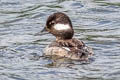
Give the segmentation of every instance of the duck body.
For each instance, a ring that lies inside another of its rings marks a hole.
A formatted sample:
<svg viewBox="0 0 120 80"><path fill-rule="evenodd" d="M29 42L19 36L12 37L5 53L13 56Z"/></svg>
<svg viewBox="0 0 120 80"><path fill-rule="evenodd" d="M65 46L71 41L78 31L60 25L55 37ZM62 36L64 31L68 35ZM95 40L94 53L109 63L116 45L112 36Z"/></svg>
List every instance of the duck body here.
<svg viewBox="0 0 120 80"><path fill-rule="evenodd" d="M53 56L53 55L57 56L64 57L76 60L88 60L88 57L92 55L93 53L92 48L91 48L87 46L85 46L85 44L81 41L75 38L69 40L63 41L65 40L54 41L50 44L44 49L44 55L49 56Z"/></svg>
<svg viewBox="0 0 120 80"><path fill-rule="evenodd" d="M46 23L46 27L41 31L45 30L52 34L56 37L56 40L50 43L44 50L44 52L43 50L45 56L56 56L65 57L70 59L79 60L88 60L89 56L91 56L93 53L92 48L89 47L84 44L83 41L81 41L75 38L73 38L74 32L74 30L73 30L71 21L67 15L63 13L59 12L57 13L55 13L49 16Z"/></svg>

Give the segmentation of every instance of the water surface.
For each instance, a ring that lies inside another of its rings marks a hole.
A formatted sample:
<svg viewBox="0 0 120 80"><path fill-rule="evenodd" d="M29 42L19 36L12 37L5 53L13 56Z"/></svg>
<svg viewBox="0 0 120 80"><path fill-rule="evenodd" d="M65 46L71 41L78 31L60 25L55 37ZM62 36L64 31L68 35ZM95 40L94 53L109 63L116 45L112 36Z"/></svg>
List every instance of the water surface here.
<svg viewBox="0 0 120 80"><path fill-rule="evenodd" d="M62 80L119 80L120 76L120 0L0 0L0 80L56 80L58 79ZM57 59L59 60L54 59L50 60L51 59L45 59L42 55L43 50L49 43L55 39L56 38L49 34L46 34L38 36L34 35L39 32L45 25L46 20L49 15L53 13L58 11L66 13L71 18L75 31L75 37L81 40L82 40L88 45L93 47L95 53L91 60L87 63L82 63L78 61L71 61L63 59Z"/></svg>

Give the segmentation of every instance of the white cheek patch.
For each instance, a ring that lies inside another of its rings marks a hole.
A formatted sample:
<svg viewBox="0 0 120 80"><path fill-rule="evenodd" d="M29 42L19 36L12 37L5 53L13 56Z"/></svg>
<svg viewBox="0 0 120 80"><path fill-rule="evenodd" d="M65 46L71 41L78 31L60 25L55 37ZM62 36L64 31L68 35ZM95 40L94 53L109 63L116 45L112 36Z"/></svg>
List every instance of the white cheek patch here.
<svg viewBox="0 0 120 80"><path fill-rule="evenodd" d="M57 30L65 30L70 29L70 26L67 24L57 24L53 27Z"/></svg>

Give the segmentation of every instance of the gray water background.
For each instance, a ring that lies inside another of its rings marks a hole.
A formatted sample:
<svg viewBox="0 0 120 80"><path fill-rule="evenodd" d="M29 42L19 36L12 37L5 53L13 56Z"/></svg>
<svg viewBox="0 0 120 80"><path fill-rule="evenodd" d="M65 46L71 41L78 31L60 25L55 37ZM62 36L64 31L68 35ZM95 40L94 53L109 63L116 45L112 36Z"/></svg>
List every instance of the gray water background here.
<svg viewBox="0 0 120 80"><path fill-rule="evenodd" d="M0 0L0 80L120 80L120 0ZM42 53L44 48L52 41L55 40L55 37L49 34L42 34L38 36L34 35L37 33L45 26L45 23L48 16L53 13L58 11L66 13L71 19L75 30L75 35L73 36L83 41L89 46L93 47L95 53L90 62L86 64L81 64L81 62L77 61L67 61L64 59L60 59L55 61L50 59L47 59L43 57L41 57L43 53Z"/></svg>

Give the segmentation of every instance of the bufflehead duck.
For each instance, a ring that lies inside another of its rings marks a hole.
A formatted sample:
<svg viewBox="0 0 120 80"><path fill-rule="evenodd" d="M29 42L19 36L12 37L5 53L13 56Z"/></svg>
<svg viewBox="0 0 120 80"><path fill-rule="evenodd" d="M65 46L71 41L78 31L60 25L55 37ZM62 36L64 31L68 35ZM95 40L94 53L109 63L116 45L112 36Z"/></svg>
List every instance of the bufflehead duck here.
<svg viewBox="0 0 120 80"><path fill-rule="evenodd" d="M88 60L89 56L90 56L94 53L93 52L92 48L89 47L84 44L83 41L81 41L75 38L73 38L74 32L70 18L65 14L61 12L56 12L58 13L55 13L49 16L46 23L46 27L44 27L44 29L40 32L47 31L52 34L56 37L56 40L54 41L50 44L44 49L44 55L47 56L55 56L53 55L57 56L64 57L71 59L78 60Z"/></svg>

